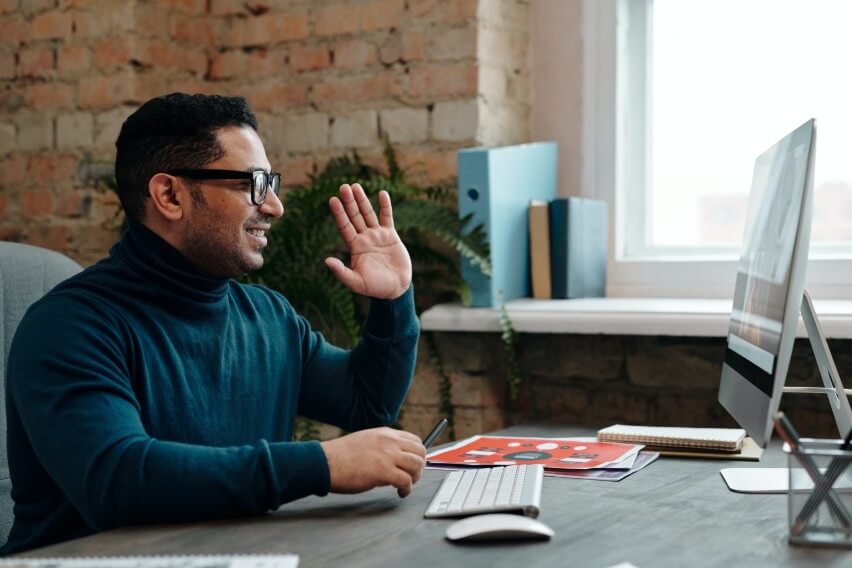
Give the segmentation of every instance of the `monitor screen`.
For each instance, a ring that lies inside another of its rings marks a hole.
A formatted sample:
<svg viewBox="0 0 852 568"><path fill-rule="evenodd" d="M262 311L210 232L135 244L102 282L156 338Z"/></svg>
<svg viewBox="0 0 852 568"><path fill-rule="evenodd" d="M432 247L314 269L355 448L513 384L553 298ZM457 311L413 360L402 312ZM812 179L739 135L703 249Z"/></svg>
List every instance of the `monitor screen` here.
<svg viewBox="0 0 852 568"><path fill-rule="evenodd" d="M759 445L765 446L769 439L786 377L797 327L804 286L809 242L812 194L812 178L815 138L815 122L813 118L783 138L757 158L752 181L743 249L738 268L730 323L719 391L719 401Z"/></svg>

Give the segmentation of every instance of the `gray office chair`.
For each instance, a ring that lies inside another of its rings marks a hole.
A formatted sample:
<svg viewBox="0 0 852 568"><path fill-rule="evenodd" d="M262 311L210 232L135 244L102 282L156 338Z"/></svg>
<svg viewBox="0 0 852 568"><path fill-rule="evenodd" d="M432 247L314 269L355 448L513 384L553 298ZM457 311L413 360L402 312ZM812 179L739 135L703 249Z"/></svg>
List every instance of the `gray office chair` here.
<svg viewBox="0 0 852 568"><path fill-rule="evenodd" d="M5 543L12 524L13 514L13 503L10 496L11 486L6 449L6 419L5 396L6 367L9 351L17 326L30 305L60 282L80 271L81 267L71 259L56 252L29 245L5 242L0 242L0 344L3 350L0 360L0 422L0 543Z"/></svg>

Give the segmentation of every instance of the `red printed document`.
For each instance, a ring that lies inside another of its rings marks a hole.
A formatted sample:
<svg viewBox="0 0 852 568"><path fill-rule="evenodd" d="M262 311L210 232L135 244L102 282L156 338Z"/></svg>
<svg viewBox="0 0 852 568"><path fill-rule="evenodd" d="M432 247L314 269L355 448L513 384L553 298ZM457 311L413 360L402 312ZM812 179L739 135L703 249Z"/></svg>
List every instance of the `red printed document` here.
<svg viewBox="0 0 852 568"><path fill-rule="evenodd" d="M543 464L546 470L582 470L599 468L618 469L630 469L642 445L591 441L586 439L516 437L474 436L450 448L436 451L427 456L428 465L440 467L449 465L459 467L496 466L522 464Z"/></svg>

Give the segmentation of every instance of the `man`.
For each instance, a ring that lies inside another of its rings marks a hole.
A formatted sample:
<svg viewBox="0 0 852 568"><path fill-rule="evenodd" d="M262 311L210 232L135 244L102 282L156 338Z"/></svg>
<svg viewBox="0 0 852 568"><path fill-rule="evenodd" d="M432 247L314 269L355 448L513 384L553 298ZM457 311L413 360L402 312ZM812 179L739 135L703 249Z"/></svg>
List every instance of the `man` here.
<svg viewBox="0 0 852 568"><path fill-rule="evenodd" d="M232 279L261 267L271 220L282 215L279 174L272 172L252 112L242 98L173 94L148 101L125 121L117 141L116 180L130 228L107 258L60 285L31 307L14 337L7 372L8 451L15 519L4 555L125 525L260 514L307 495L357 492L392 484L404 498L421 475L426 451L417 436L385 427L396 419L413 374L419 328L413 308L410 259L393 226L390 197L382 191L378 216L359 185L343 185L329 207L351 255L351 267L332 257L324 261L333 274L352 290L372 298L360 345L350 352L331 346L298 315L283 296L264 287L243 285ZM354 433L324 442L291 442L295 414L334 424Z"/></svg>

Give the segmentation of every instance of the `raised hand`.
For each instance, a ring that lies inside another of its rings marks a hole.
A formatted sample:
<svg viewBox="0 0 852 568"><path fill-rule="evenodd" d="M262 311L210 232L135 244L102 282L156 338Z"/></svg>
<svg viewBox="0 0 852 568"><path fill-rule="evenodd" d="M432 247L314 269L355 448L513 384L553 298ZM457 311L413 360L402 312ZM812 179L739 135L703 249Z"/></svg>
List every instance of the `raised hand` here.
<svg viewBox="0 0 852 568"><path fill-rule="evenodd" d="M426 450L418 437L411 433L384 427L360 431L332 440L320 442L328 462L332 492L341 493L357 493L381 486L391 485L397 488L400 497L405 497L410 493L413 485L420 479L425 463Z"/></svg>
<svg viewBox="0 0 852 568"><path fill-rule="evenodd" d="M331 257L325 259L325 263L339 281L356 293L379 299L394 299L402 295L411 284L412 270L410 257L394 227L390 197L384 190L379 193L380 212L378 218L362 187L358 183L351 185L345 184L340 187L339 195L329 199L329 206L340 233L350 253L350 266L346 267L339 259Z"/></svg>

